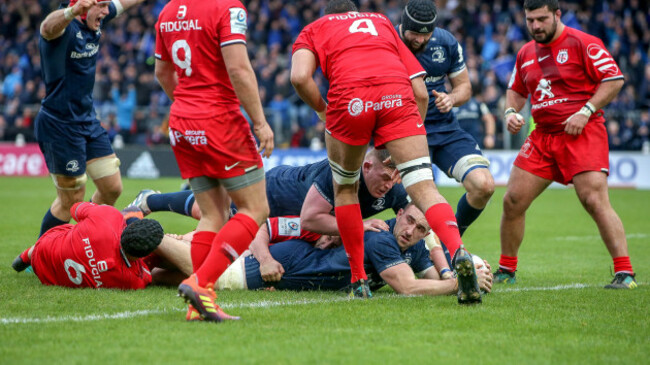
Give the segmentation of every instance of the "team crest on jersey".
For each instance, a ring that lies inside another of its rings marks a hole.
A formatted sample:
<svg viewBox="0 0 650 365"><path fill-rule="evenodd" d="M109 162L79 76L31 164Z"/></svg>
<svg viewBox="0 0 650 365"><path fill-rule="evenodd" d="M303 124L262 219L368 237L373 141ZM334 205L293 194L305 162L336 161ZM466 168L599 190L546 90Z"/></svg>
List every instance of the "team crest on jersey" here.
<svg viewBox="0 0 650 365"><path fill-rule="evenodd" d="M231 33L236 34L245 34L247 29L247 16L245 10L242 8L230 8L230 19Z"/></svg>
<svg viewBox="0 0 650 365"><path fill-rule="evenodd" d="M559 51L559 52L556 59L557 63L562 64L568 61L569 56L568 55L568 49L563 49Z"/></svg>
<svg viewBox="0 0 650 365"><path fill-rule="evenodd" d="M540 80L536 89L536 93L540 91L540 96L537 101L541 101L546 97L550 99L554 98L554 94L551 91L551 81L543 78Z"/></svg>
<svg viewBox="0 0 650 365"><path fill-rule="evenodd" d="M76 33L76 37L79 39L83 39L82 40L84 39L82 34L81 31L79 31Z"/></svg>
<svg viewBox="0 0 650 365"><path fill-rule="evenodd" d="M445 61L445 55L443 49L440 47L435 47L431 57L433 62L441 63Z"/></svg>
<svg viewBox="0 0 650 365"><path fill-rule="evenodd" d="M385 209L385 198L383 197L376 199L372 206L373 209L377 211L381 211Z"/></svg>
<svg viewBox="0 0 650 365"><path fill-rule="evenodd" d="M79 162L76 160L72 160L66 163L66 171L73 172L73 173L76 172L80 169Z"/></svg>
<svg viewBox="0 0 650 365"><path fill-rule="evenodd" d="M292 236L299 237L301 229L300 226L300 218L286 218L282 217L278 219L278 234L282 236Z"/></svg>

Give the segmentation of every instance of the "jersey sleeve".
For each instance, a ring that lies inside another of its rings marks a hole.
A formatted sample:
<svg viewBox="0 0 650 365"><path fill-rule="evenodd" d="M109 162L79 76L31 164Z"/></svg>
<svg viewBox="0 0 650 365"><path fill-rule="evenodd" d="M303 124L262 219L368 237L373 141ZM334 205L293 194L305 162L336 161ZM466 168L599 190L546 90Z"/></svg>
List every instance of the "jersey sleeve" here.
<svg viewBox="0 0 650 365"><path fill-rule="evenodd" d="M272 217L267 219L267 226L270 239L270 243L277 243L292 239L300 239L307 242L316 242L321 236L320 234L304 230L301 228L300 217L294 216L287 216L285 217Z"/></svg>
<svg viewBox="0 0 650 365"><path fill-rule="evenodd" d="M310 51L314 54L317 68L319 67L323 68L321 64L320 56L316 48L317 48L314 41L314 28L313 23L308 25L301 31L293 45L292 50L292 54L301 49L306 49Z"/></svg>
<svg viewBox="0 0 650 365"><path fill-rule="evenodd" d="M463 50L462 46L458 42L458 41L454 39L454 43L450 47L450 57L452 61L448 73L448 77L452 78L460 74L464 69L465 71L466 66L464 61Z"/></svg>
<svg viewBox="0 0 650 365"><path fill-rule="evenodd" d="M332 169L328 168L314 177L313 185L320 194L330 205L335 206L334 201L334 195L331 170Z"/></svg>
<svg viewBox="0 0 650 365"><path fill-rule="evenodd" d="M523 54L523 48L517 56L516 62L509 82L508 88L516 92L525 97L528 97L528 92L524 84L519 71L522 52Z"/></svg>
<svg viewBox="0 0 650 365"><path fill-rule="evenodd" d="M170 62L171 58L168 52L168 48L166 47L164 39L162 35L161 30L160 22L162 18L160 16L158 21L157 21L155 26L156 32L155 55L154 53L155 58L164 61Z"/></svg>
<svg viewBox="0 0 650 365"><path fill-rule="evenodd" d="M238 43L246 44L247 18L247 12L243 5L238 1L229 1L226 6L227 11L225 11L219 19L217 26L217 34L221 47Z"/></svg>
<svg viewBox="0 0 650 365"><path fill-rule="evenodd" d="M141 259L132 263L131 267L126 268L123 272L123 276L120 280L119 287L123 289L130 289L134 290L146 288L152 281L152 277L151 273Z"/></svg>
<svg viewBox="0 0 650 365"><path fill-rule="evenodd" d="M119 0L112 0L110 4L108 5L109 13L107 16L102 19L101 24L101 28L104 28L105 24L109 22L118 16L122 14L124 10L122 5Z"/></svg>
<svg viewBox="0 0 650 365"><path fill-rule="evenodd" d="M417 274L422 274L432 267L434 266L429 256L429 252L426 248L423 239L414 245L411 249L412 253L412 260L410 264L413 270Z"/></svg>
<svg viewBox="0 0 650 365"><path fill-rule="evenodd" d="M401 255L400 251L391 232L385 232L367 232L365 236L365 254L368 259L377 272L380 273L389 268L405 262Z"/></svg>
<svg viewBox="0 0 650 365"><path fill-rule="evenodd" d="M595 37L586 35L586 37L582 39L585 55L585 67L588 77L597 83L605 81L624 79L623 75L615 60L607 50L601 40Z"/></svg>

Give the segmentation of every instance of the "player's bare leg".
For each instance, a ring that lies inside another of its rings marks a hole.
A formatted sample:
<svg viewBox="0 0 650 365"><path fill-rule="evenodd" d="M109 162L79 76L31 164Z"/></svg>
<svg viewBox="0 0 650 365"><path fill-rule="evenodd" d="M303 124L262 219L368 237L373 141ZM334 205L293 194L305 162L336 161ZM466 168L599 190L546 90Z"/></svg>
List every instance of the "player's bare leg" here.
<svg viewBox="0 0 650 365"><path fill-rule="evenodd" d="M525 228L525 215L526 211L535 198L536 198L551 184L551 180L544 179L526 171L514 165L510 174L505 195L503 199L503 210L500 229L501 255L499 263L500 267L495 274L495 282L502 282L515 283L514 273L517 267L517 259L518 251L523 240Z"/></svg>
<svg viewBox="0 0 650 365"><path fill-rule="evenodd" d="M96 204L103 204L114 205L121 193L123 188L119 168L119 161L115 154L99 158L92 159L86 162L88 178L92 179L97 189L92 197L92 202Z"/></svg>
<svg viewBox="0 0 650 365"><path fill-rule="evenodd" d="M51 212L53 216L62 221L68 222L71 218L70 209L74 203L83 201L86 189L85 184L79 187L76 187L77 183L77 177L72 177L60 175L55 175L54 177L57 181L57 197L51 205Z"/></svg>
<svg viewBox="0 0 650 365"><path fill-rule="evenodd" d="M494 192L494 180L491 174L487 168L478 168L469 172L463 181L463 185L467 193L467 202L473 207L477 209L484 209L489 201Z"/></svg>
<svg viewBox="0 0 650 365"><path fill-rule="evenodd" d="M627 242L623 225L619 217L611 205L609 198L606 174L596 171L589 171L574 175L573 182L579 199L585 209L591 216L597 225L601 236L614 262L614 270L617 275L612 284L607 287L619 287L611 285L617 284L631 288L636 286L634 279L634 272L629 257ZM626 278L631 275L631 279ZM615 283L619 281L622 283Z"/></svg>
<svg viewBox="0 0 650 365"><path fill-rule="evenodd" d="M367 283L367 277L363 263L364 258L363 235L364 230L362 217L358 199L358 194L360 169L367 150L367 145L356 146L350 145L336 139L329 134L325 134L325 139L330 165L332 169L335 200L335 217L342 241L350 263L352 288L351 297L360 297L367 298L372 296Z"/></svg>
<svg viewBox="0 0 650 365"><path fill-rule="evenodd" d="M447 246L450 252L454 257L454 268L458 276L458 300L460 304L480 303L482 300L474 265L470 255L463 247L455 217L451 207L439 192L434 182L431 167L431 162L428 152L426 136L422 135L417 135L394 140L386 143L392 159L396 164L402 178L402 182L408 194L421 211L425 212L425 216L431 228L436 234Z"/></svg>

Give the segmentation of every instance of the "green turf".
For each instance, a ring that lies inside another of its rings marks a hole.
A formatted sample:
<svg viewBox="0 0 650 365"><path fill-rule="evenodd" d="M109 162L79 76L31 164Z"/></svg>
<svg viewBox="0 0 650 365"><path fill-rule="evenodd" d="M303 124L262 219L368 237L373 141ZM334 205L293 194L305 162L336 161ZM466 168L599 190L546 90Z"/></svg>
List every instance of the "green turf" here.
<svg viewBox="0 0 650 365"><path fill-rule="evenodd" d="M371 301L347 301L338 293L243 292L222 292L219 301L229 313L242 316L242 321L221 324L189 323L184 322L184 307L172 288L151 288L138 292L75 290L41 286L36 277L27 273L16 274L9 266L12 259L35 240L43 213L53 198L54 190L49 179L0 178L0 230L2 237L0 248L0 363L209 363L441 363L460 360L477 364L541 363L640 364L646 362L650 352L650 293L647 276L650 271L650 227L648 223L649 191L611 190L611 199L625 225L632 260L641 285L634 291L606 291L600 287L610 281L611 261L593 223L581 207L573 190L549 190L530 208L525 240L520 253L518 282L515 286L499 287L480 306L459 307L454 297L400 297L388 290L380 290ZM485 212L463 237L469 249L496 265L499 253L498 233L503 189L499 188ZM172 178L154 181L126 180L124 192L117 205L123 208L143 187L174 191L181 182ZM153 217L160 220L168 232L180 233L191 230L195 224L193 220L166 213L156 213ZM461 189L440 189L453 205L462 193Z"/></svg>

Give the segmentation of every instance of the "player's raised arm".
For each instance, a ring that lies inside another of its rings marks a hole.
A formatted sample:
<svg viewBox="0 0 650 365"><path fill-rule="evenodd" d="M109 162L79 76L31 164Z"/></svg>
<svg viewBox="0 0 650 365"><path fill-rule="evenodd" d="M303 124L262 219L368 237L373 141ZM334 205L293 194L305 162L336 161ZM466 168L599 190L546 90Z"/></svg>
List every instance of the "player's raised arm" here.
<svg viewBox="0 0 650 365"><path fill-rule="evenodd" d="M40 28L40 33L43 38L47 40L53 40L63 35L65 29L73 19L82 14L84 14L93 6L98 2L95 0L79 0L74 6L56 10L50 13L42 22Z"/></svg>
<svg viewBox="0 0 650 365"><path fill-rule="evenodd" d="M243 107L253 122L254 132L259 140L259 152L264 151L263 156L269 158L274 148L273 132L267 122L263 110L257 85L257 81L248 56L246 45L241 43L236 43L221 47L221 49L228 74L236 94Z"/></svg>

